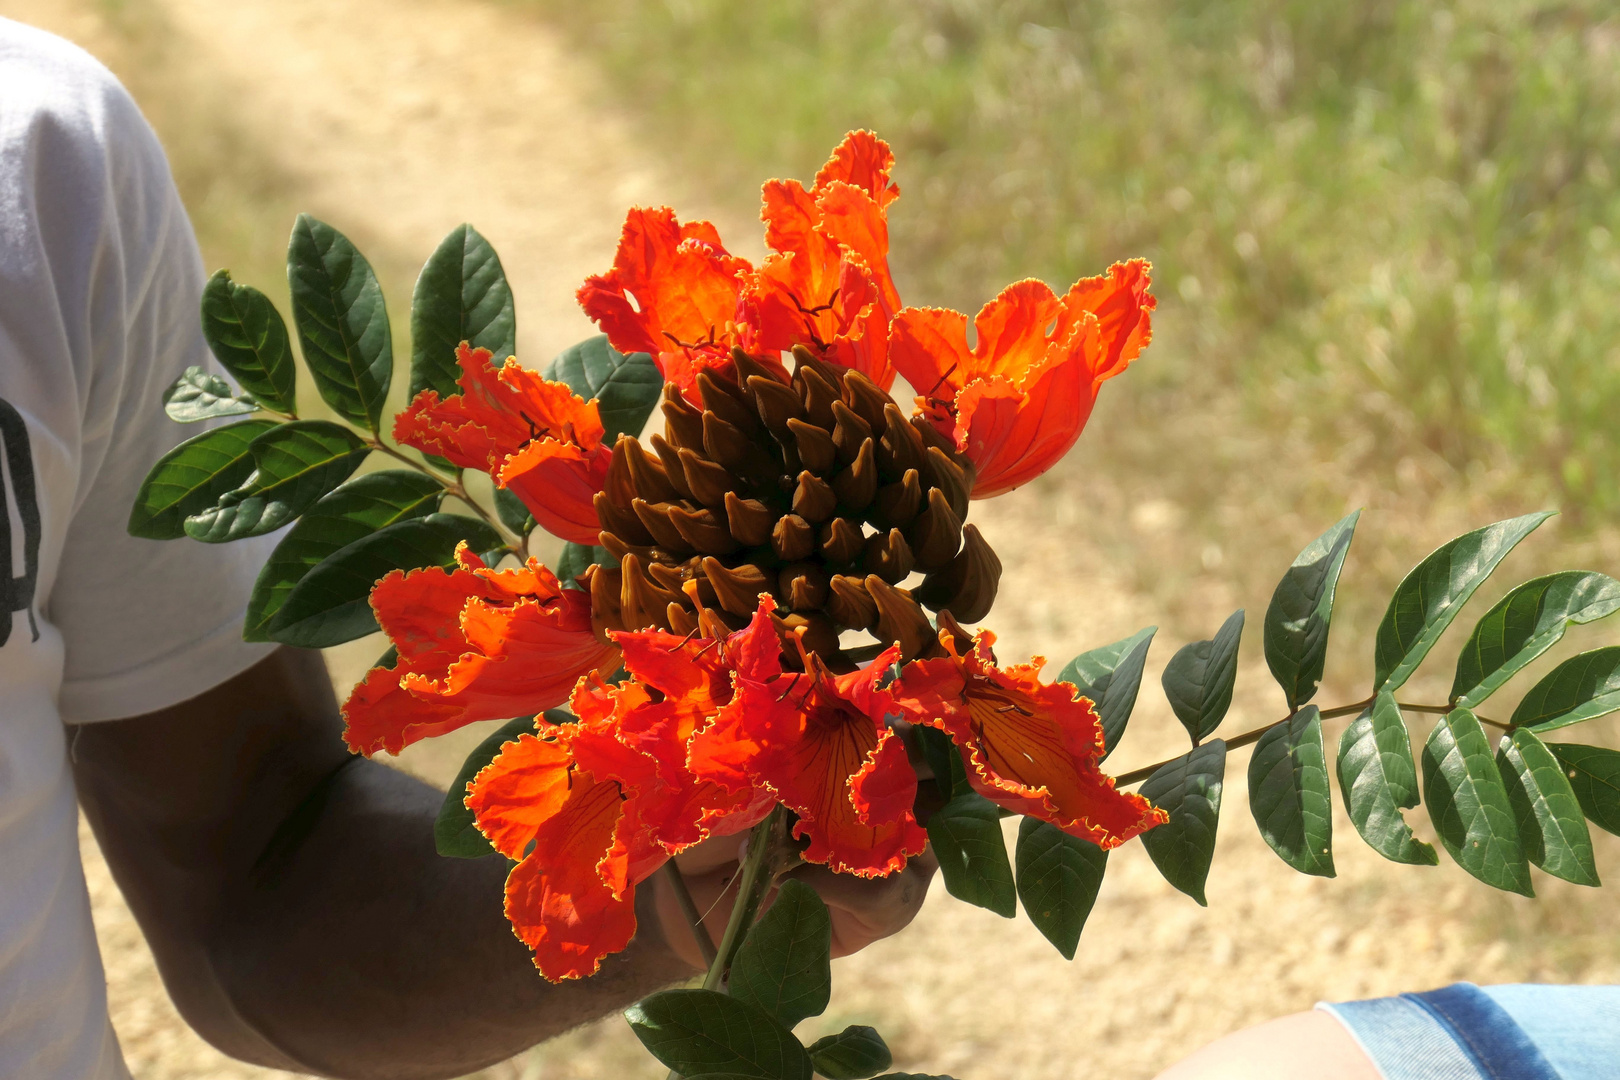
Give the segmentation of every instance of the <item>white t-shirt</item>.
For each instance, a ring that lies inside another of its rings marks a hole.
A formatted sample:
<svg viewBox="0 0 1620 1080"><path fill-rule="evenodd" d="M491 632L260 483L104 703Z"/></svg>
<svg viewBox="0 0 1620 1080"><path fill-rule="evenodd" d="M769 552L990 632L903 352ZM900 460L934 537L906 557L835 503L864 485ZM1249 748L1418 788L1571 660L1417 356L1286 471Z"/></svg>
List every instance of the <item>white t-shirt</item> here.
<svg viewBox="0 0 1620 1080"><path fill-rule="evenodd" d="M125 526L137 486L156 458L199 429L172 423L161 412L161 392L188 364L214 365L199 331L198 307L203 274L196 244L158 142L130 98L106 70L80 49L42 32L0 18L0 569L0 1076L8 1080L103 1080L128 1077L107 1017L105 986L77 847L76 810L64 725L137 716L185 700L232 676L266 654L239 638L246 596L265 551L261 543L152 542L128 537Z"/></svg>

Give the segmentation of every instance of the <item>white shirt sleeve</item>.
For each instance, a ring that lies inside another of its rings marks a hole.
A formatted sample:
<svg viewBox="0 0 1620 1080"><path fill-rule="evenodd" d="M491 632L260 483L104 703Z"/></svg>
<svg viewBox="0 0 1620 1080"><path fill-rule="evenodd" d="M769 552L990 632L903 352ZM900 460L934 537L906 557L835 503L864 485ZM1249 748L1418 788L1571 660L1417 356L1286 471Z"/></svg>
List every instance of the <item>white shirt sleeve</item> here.
<svg viewBox="0 0 1620 1080"><path fill-rule="evenodd" d="M35 115L36 130L25 142L33 189L34 243L48 270L43 286L53 291L56 310L28 331L29 314L0 299L0 318L8 335L39 338L23 355L36 358L53 394L73 394L77 413L77 482L54 580L40 610L62 634L66 655L59 710L68 723L135 717L193 697L255 663L272 648L240 640L247 596L274 538L210 545L188 539L160 542L130 537L125 526L140 482L160 456L204 427L174 423L162 411L161 393L190 364L218 371L200 331L199 304L204 273L196 242L156 136L117 81L82 53L62 51L62 79L79 85L75 94L55 93Z"/></svg>

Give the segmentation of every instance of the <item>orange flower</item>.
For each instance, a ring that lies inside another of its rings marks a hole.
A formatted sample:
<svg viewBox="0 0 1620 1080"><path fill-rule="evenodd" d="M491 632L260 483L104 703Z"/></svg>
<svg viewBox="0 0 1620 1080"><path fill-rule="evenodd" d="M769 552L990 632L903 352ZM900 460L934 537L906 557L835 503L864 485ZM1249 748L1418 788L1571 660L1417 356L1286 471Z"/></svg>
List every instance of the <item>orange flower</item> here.
<svg viewBox="0 0 1620 1080"><path fill-rule="evenodd" d="M900 654L894 646L865 669L833 677L815 654L803 654L808 672L784 673L777 648L737 655L736 695L710 728L694 737L690 760L699 776L712 769L717 776L746 775L757 784L773 789L782 803L798 815L793 835L810 839L802 858L840 872L866 877L885 876L902 868L908 857L922 853L927 837L911 813L918 783L902 743L886 722L902 714L891 693L878 685ZM763 604L755 624L769 619Z"/></svg>
<svg viewBox="0 0 1620 1080"><path fill-rule="evenodd" d="M497 370L488 349L472 349L464 342L457 349L463 393L442 401L435 390L424 390L395 421L394 437L400 442L445 458L459 466L487 471L498 485L512 490L544 528L562 539L595 545L600 527L592 499L604 485L612 450L602 442L604 432L595 402L585 403L564 384L547 381L510 358Z"/></svg>
<svg viewBox="0 0 1620 1080"><path fill-rule="evenodd" d="M1061 298L1040 281L1028 280L1010 285L975 316L976 343L970 351L966 342L967 316L947 309L908 308L897 314L890 328L890 360L923 396L924 414L970 458L978 469L973 498L993 496L1022 485L1050 468L1075 442L1088 418L1102 382L1122 372L1151 340L1151 317L1156 301L1149 291L1149 263L1139 259L1112 266L1106 275L1080 280Z"/></svg>
<svg viewBox="0 0 1620 1080"><path fill-rule="evenodd" d="M950 656L912 662L905 670L894 695L912 720L947 730L967 758L969 781L982 795L1008 810L1040 818L1107 850L1168 819L1139 794L1116 792L1113 779L1098 767L1104 746L1103 732L1092 702L1077 695L1070 683L1042 684L1038 678L1043 659L1001 670L991 650L995 634L984 630L972 639L946 614L942 614L940 639Z"/></svg>
<svg viewBox="0 0 1620 1080"><path fill-rule="evenodd" d="M676 383L683 393L693 394L697 372L709 368L730 369L730 350L735 346L750 351L755 347L750 330L738 322L744 274L752 270L750 262L727 253L713 225L705 220L681 224L671 209L633 208L626 219L611 270L588 278L576 295L583 310L605 331L613 347L624 353L651 353L667 381Z"/></svg>
<svg viewBox="0 0 1620 1080"><path fill-rule="evenodd" d="M536 966L551 981L594 975L602 957L625 946L635 931L634 890L672 855L711 836L736 834L762 821L776 801L769 789L734 791L694 776L685 763L691 734L731 698L731 673L722 644L652 632L614 634L632 679L617 687L581 679L571 702L581 722L547 729L544 737L524 736L510 744L473 781L466 802L495 849L519 863L508 877L506 911L517 935L534 950ZM745 635L760 632L757 625L729 638L743 654ZM767 619L763 628L775 645L775 634Z"/></svg>
<svg viewBox="0 0 1620 1080"><path fill-rule="evenodd" d="M448 571L438 568L391 572L374 586L370 603L399 654L395 668L373 667L344 705L345 739L353 751L369 755L383 749L393 754L421 738L442 734L477 721L533 714L562 703L579 677L593 671L611 671L618 663L618 648L600 643L592 631L589 595L577 590L562 590L551 571L532 559L525 568L496 571L487 567L463 544L457 548L458 568Z"/></svg>

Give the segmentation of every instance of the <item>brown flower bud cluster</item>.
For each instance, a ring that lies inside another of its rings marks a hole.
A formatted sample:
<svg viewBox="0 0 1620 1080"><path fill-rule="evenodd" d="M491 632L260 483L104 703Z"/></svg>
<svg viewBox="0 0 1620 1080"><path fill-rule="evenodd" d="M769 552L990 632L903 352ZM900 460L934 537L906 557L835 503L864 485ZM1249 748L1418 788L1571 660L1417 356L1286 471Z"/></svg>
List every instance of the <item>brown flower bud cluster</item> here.
<svg viewBox="0 0 1620 1080"><path fill-rule="evenodd" d="M778 632L798 638L837 671L853 663L839 648L842 631L867 631L882 645L899 642L906 660L932 650L937 639L924 607L973 623L983 619L995 596L1002 566L975 526L963 524L974 477L972 465L925 421L908 421L888 394L863 375L818 361L800 348L790 381L739 351L734 353L735 379L709 370L696 377L702 409L686 401L672 384L665 387L665 433L651 437L651 450L627 435L616 443L605 489L595 497L603 545L619 565L591 567L579 580L591 593L596 631L654 628L715 638L747 624L763 591L776 597ZM923 576L913 589L902 586L913 572Z"/></svg>

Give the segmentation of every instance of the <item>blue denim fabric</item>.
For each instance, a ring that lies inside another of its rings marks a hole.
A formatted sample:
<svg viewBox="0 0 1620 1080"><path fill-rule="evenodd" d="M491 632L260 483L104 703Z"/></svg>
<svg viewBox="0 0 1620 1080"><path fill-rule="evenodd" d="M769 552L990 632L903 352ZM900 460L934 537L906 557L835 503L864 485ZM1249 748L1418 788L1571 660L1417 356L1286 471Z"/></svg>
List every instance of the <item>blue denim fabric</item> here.
<svg viewBox="0 0 1620 1080"><path fill-rule="evenodd" d="M1533 1041L1564 1080L1614 1080L1620 1076L1620 986L1559 986L1515 984L1482 988L1484 993L1504 1009Z"/></svg>
<svg viewBox="0 0 1620 1080"><path fill-rule="evenodd" d="M1377 1065L1385 1080L1484 1080L1473 1061L1451 1036L1444 1024L1421 1005L1403 996L1342 1003L1319 1003L1316 1007L1332 1014L1347 1028L1370 1059Z"/></svg>

